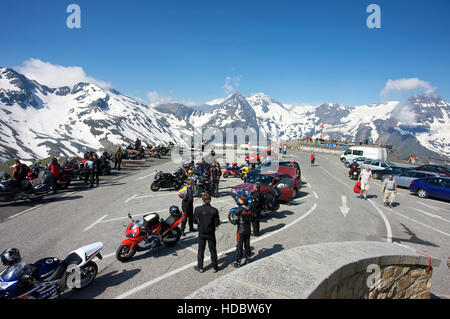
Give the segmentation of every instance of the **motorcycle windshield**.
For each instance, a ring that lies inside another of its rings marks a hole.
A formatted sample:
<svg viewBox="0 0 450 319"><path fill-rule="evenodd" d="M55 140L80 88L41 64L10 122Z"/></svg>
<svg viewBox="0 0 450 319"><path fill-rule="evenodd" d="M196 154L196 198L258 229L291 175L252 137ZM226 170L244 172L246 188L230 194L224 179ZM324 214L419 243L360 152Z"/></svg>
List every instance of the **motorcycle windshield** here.
<svg viewBox="0 0 450 319"><path fill-rule="evenodd" d="M131 224L130 229L131 230L141 227L143 224L144 223L140 220L136 220Z"/></svg>
<svg viewBox="0 0 450 319"><path fill-rule="evenodd" d="M0 276L1 280L5 282L10 281L14 279L20 275L23 269L26 264L24 262L20 262L10 266L3 271Z"/></svg>

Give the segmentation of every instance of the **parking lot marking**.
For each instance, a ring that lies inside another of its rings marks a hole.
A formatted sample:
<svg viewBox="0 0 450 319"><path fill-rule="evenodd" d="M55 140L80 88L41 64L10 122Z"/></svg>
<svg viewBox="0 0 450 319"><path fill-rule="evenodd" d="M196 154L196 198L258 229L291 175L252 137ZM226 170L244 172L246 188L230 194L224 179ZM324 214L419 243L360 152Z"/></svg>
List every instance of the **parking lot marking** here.
<svg viewBox="0 0 450 319"><path fill-rule="evenodd" d="M317 193L315 192L313 192L315 198L318 199L319 199L319 197Z"/></svg>
<svg viewBox="0 0 450 319"><path fill-rule="evenodd" d="M142 180L152 176L153 175L155 175L157 173L155 172L152 173L142 177L137 178L137 180Z"/></svg>
<svg viewBox="0 0 450 319"><path fill-rule="evenodd" d="M428 208L435 209L436 210L440 210L440 209L429 205L425 204L420 201L418 201L416 202Z"/></svg>
<svg viewBox="0 0 450 319"><path fill-rule="evenodd" d="M32 207L26 210L12 216L6 219L8 220L12 219L28 212L43 206L45 205L41 204L39 205L38 205L34 207Z"/></svg>
<svg viewBox="0 0 450 319"><path fill-rule="evenodd" d="M370 198L369 200L368 200L371 204L376 210L382 218L385 224L386 229L387 233L387 238L386 238L388 242L392 242L392 231L391 226L388 219L387 218L383 213L375 204ZM351 187L340 180L333 175L327 170L321 166L319 167L323 170L334 179L349 189L353 191L352 187Z"/></svg>
<svg viewBox="0 0 450 319"><path fill-rule="evenodd" d="M433 217L444 221L450 223L450 220L448 220L438 215L433 214L416 208L412 208L415 210L431 217Z"/></svg>
<svg viewBox="0 0 450 319"><path fill-rule="evenodd" d="M391 226L388 220L381 210L382 209L379 209L371 199L367 199L382 217L383 221L384 221L387 232L387 238L386 238L389 243L392 243L392 231Z"/></svg>
<svg viewBox="0 0 450 319"><path fill-rule="evenodd" d="M157 194L159 195L151 194L139 196L132 198L133 199L141 199L157 197L173 195L176 193L171 192L173 193Z"/></svg>
<svg viewBox="0 0 450 319"><path fill-rule="evenodd" d="M138 194L134 194L133 196L127 199L124 203L127 203L132 200L136 197L138 196Z"/></svg>
<svg viewBox="0 0 450 319"><path fill-rule="evenodd" d="M197 265L197 261L195 261L156 278L136 287L116 297L115 299L123 299L128 297L159 282L165 279L177 274L194 266ZM299 222L308 216L313 212L314 212L317 207L317 203L315 203L311 209L306 213L300 217L289 224L275 231L263 236L251 241L253 244L260 241L272 236L276 234L281 231L285 230L291 227ZM229 249L218 254L218 258L226 254L235 250L236 248L234 247ZM210 257L205 258L205 262L210 262Z"/></svg>
<svg viewBox="0 0 450 319"><path fill-rule="evenodd" d="M85 232L93 227L97 224L101 222L102 220L108 216L109 215L104 215L92 224L84 229L83 231Z"/></svg>
<svg viewBox="0 0 450 319"><path fill-rule="evenodd" d="M400 216L405 218L413 222L421 225L425 227L433 230L446 236L450 237L450 234L444 232L440 230L428 225L414 219L404 215L392 209L387 210L389 211ZM379 205L380 207L382 206L380 205ZM376 205L378 205L377 203Z"/></svg>

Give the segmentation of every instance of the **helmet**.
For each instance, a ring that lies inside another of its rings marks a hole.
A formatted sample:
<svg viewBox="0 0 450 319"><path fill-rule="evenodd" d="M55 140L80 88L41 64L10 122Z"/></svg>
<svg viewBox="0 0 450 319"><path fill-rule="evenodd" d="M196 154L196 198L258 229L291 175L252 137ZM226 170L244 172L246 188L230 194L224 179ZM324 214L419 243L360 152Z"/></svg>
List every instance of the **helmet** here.
<svg viewBox="0 0 450 319"><path fill-rule="evenodd" d="M233 208L229 211L228 218L231 224L236 225L237 225L238 221L238 217L236 213L237 208Z"/></svg>
<svg viewBox="0 0 450 319"><path fill-rule="evenodd" d="M171 206L169 210L171 216L178 217L180 217L182 214L178 207L176 206Z"/></svg>
<svg viewBox="0 0 450 319"><path fill-rule="evenodd" d="M293 167L295 163L296 162L292 161L290 162L290 166L292 166Z"/></svg>
<svg viewBox="0 0 450 319"><path fill-rule="evenodd" d="M5 249L1 254L1 260L4 266L9 266L21 261L20 251L16 248Z"/></svg>
<svg viewBox="0 0 450 319"><path fill-rule="evenodd" d="M232 166L237 166L237 163L235 161L233 164L232 162Z"/></svg>

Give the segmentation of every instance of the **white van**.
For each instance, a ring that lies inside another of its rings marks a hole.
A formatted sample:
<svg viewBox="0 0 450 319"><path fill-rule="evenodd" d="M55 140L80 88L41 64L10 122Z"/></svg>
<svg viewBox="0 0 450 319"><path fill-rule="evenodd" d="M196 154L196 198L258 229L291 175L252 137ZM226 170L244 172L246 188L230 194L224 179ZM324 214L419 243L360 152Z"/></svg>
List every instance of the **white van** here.
<svg viewBox="0 0 450 319"><path fill-rule="evenodd" d="M355 146L348 149L340 155L340 159L343 163L348 160L351 161L356 158L360 157L364 157L368 159L372 159L376 160L385 161L387 160L387 149L380 147L359 146Z"/></svg>

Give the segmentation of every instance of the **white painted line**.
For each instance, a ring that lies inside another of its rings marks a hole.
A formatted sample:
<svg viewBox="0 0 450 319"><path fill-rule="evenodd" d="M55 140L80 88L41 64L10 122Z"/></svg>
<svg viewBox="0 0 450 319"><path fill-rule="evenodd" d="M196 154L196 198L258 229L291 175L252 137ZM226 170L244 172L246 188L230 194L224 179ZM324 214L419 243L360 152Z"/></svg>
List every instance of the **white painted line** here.
<svg viewBox="0 0 450 319"><path fill-rule="evenodd" d="M67 197L76 193L77 192L71 192L66 194L62 196L61 197L65 198L63 197Z"/></svg>
<svg viewBox="0 0 450 319"><path fill-rule="evenodd" d="M132 200L136 197L138 196L138 194L134 194L133 196L129 198L125 201L123 202L126 203L127 203Z"/></svg>
<svg viewBox="0 0 450 319"><path fill-rule="evenodd" d="M392 209L391 209L387 211L389 211L407 219L413 222L421 225L425 227L433 230L446 236L450 237L450 234L444 232L440 230L428 225L416 220L402 214Z"/></svg>
<svg viewBox="0 0 450 319"><path fill-rule="evenodd" d="M179 273L196 265L197 265L197 261L196 261L174 270L161 276L149 281L130 290L116 297L115 299L123 299L128 297L159 282L163 280ZM306 213L291 223L275 231L263 236L251 241L251 243L255 243L265 239L274 235L281 231L285 230L290 227L291 227L305 218L311 214L317 207L316 202L311 209ZM218 259L223 255L233 251L235 251L235 247L229 249L218 254ZM205 258L205 262L208 262L210 259L210 257Z"/></svg>
<svg viewBox="0 0 450 319"><path fill-rule="evenodd" d="M140 196L135 197L132 199L138 199L151 198L155 197L168 196L176 194L177 193L171 192L173 193L169 193L154 195L156 194L151 194Z"/></svg>
<svg viewBox="0 0 450 319"><path fill-rule="evenodd" d="M385 225L387 232L387 241L390 243L392 243L392 230L390 224L388 220L381 210L381 209L376 206L371 199L368 199L368 200L381 216L385 224Z"/></svg>
<svg viewBox="0 0 450 319"><path fill-rule="evenodd" d="M162 212L167 210L168 212L168 209L160 209L162 210L158 210L144 213L138 214L132 214L133 218L135 217L142 216L153 213L157 213ZM123 216L125 217L121 217L107 220L103 220L98 223L105 223L109 222L114 221L125 219L128 219L128 216Z"/></svg>
<svg viewBox="0 0 450 319"><path fill-rule="evenodd" d="M386 229L387 233L387 240L388 242L392 242L392 230L390 224L388 220L381 210L376 206L375 205L371 199L368 199L368 200L377 211L382 218L385 224ZM321 166L319 167L322 169L329 175L343 185L353 191L352 187L344 183L333 175L327 170Z"/></svg>
<svg viewBox="0 0 450 319"><path fill-rule="evenodd" d="M156 174L156 172L154 172L152 173L142 177L137 178L137 180L142 180L152 176Z"/></svg>
<svg viewBox="0 0 450 319"><path fill-rule="evenodd" d="M428 208L435 209L435 210L439 210L439 208L434 207L423 203L420 201L418 201L416 202Z"/></svg>
<svg viewBox="0 0 450 319"><path fill-rule="evenodd" d="M109 215L104 215L92 224L84 229L83 231L85 232L90 229L94 226L99 223L105 218Z"/></svg>
<svg viewBox="0 0 450 319"><path fill-rule="evenodd" d="M450 223L450 220L448 220L438 215L433 214L416 208L412 208L415 210L428 216L436 218L444 221Z"/></svg>
<svg viewBox="0 0 450 319"><path fill-rule="evenodd" d="M38 208L44 206L44 204L39 204L41 205L38 205L34 207L28 209L12 216L8 218L7 219L7 220L12 219L28 212Z"/></svg>
<svg viewBox="0 0 450 319"><path fill-rule="evenodd" d="M319 197L317 193L315 192L313 192L314 195L317 200Z"/></svg>

